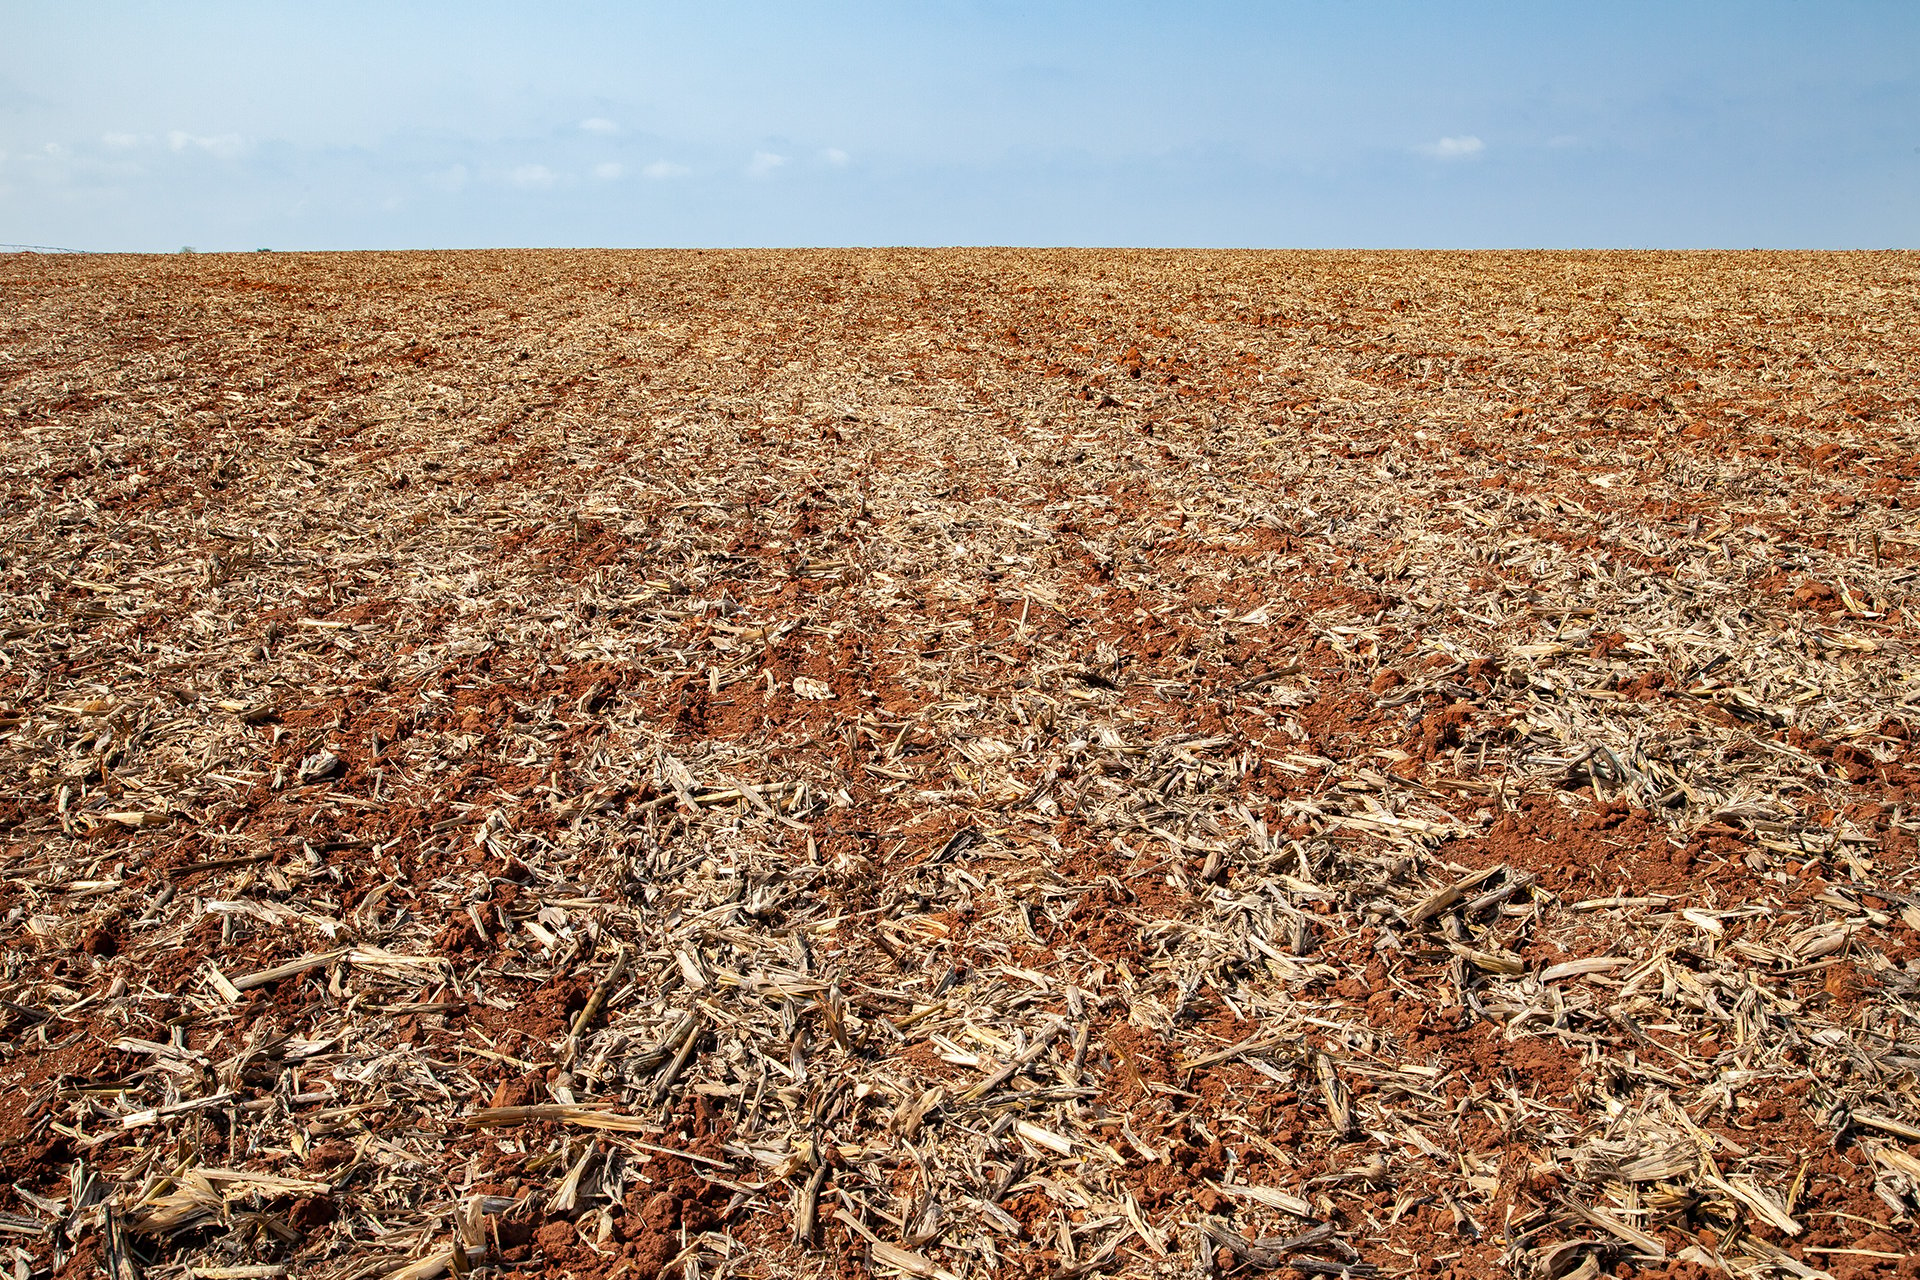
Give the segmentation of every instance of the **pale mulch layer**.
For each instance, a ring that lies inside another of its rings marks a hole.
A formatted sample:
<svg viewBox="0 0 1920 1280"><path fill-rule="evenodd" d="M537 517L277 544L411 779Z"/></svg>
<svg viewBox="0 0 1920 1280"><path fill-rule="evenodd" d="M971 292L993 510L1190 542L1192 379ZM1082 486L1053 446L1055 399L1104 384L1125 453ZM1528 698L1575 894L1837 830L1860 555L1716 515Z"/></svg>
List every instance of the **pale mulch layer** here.
<svg viewBox="0 0 1920 1280"><path fill-rule="evenodd" d="M1445 1274L1910 1275L1920 1183L1915 866L1916 258L1910 255L1336 255L825 252L0 258L0 836L5 852L0 1241L16 1275L431 1277L444 1272L731 1275Z"/></svg>

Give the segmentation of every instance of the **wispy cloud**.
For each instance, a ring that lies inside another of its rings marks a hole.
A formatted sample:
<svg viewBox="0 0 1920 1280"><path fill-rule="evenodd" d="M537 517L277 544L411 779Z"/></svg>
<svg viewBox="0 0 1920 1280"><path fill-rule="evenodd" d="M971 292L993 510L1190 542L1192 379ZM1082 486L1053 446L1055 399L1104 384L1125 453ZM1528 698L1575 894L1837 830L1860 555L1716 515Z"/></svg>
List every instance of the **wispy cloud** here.
<svg viewBox="0 0 1920 1280"><path fill-rule="evenodd" d="M819 154L820 159L829 166L837 168L845 168L851 161L851 156L845 151L836 147L831 147L822 150Z"/></svg>
<svg viewBox="0 0 1920 1280"><path fill-rule="evenodd" d="M788 157L765 151L755 151L745 170L748 176L755 178L766 178L788 163Z"/></svg>
<svg viewBox="0 0 1920 1280"><path fill-rule="evenodd" d="M179 130L173 130L167 134L167 145L175 152L199 151L224 159L230 159L239 156L246 148L245 140L239 135L231 133L208 136L195 135Z"/></svg>
<svg viewBox="0 0 1920 1280"><path fill-rule="evenodd" d="M538 164L525 164L517 167L510 171L507 179L513 186L526 190L537 190L548 189L554 186L559 178L549 167Z"/></svg>
<svg viewBox="0 0 1920 1280"><path fill-rule="evenodd" d="M578 127L584 132L600 135L614 135L621 131L618 123L610 119L602 117L591 117L580 121Z"/></svg>
<svg viewBox="0 0 1920 1280"><path fill-rule="evenodd" d="M664 160L658 160L645 166L641 171L644 177L653 180L664 180L687 176L691 171L687 166Z"/></svg>
<svg viewBox="0 0 1920 1280"><path fill-rule="evenodd" d="M603 162L594 166L592 173L597 179L608 181L617 180L625 175L625 166L617 162Z"/></svg>
<svg viewBox="0 0 1920 1280"><path fill-rule="evenodd" d="M1479 137L1471 135L1443 137L1420 148L1423 153L1433 158L1443 160L1458 160L1474 157L1485 151L1485 144Z"/></svg>
<svg viewBox="0 0 1920 1280"><path fill-rule="evenodd" d="M123 132L109 132L101 136L101 143L108 148L116 150L124 150L133 148L140 145L143 140L139 135Z"/></svg>

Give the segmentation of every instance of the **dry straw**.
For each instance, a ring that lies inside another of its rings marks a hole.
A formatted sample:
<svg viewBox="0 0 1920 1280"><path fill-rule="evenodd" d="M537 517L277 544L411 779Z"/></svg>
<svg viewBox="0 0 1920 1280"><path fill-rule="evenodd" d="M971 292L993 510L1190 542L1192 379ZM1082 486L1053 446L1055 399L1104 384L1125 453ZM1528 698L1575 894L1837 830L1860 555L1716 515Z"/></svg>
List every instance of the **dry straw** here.
<svg viewBox="0 0 1920 1280"><path fill-rule="evenodd" d="M823 253L3 258L0 264L0 846L5 856L0 1244L20 1280L86 1266L123 1278L781 1275L1597 1274L1628 1262L1742 1276L1890 1273L1911 1247L1920 1175L1914 868L1915 260L1910 256Z"/></svg>

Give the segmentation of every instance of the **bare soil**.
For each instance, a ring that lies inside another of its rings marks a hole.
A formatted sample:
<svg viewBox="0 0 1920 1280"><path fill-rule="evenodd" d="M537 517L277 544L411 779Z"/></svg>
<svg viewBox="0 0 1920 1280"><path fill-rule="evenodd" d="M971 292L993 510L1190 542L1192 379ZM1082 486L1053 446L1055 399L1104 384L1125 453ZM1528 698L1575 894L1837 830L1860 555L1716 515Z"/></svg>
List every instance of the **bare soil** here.
<svg viewBox="0 0 1920 1280"><path fill-rule="evenodd" d="M1905 254L1374 254L824 251L0 257L0 1244L18 1276L800 1276L1367 1275L1920 1277L1920 690L1914 586L1920 567L1920 256Z"/></svg>

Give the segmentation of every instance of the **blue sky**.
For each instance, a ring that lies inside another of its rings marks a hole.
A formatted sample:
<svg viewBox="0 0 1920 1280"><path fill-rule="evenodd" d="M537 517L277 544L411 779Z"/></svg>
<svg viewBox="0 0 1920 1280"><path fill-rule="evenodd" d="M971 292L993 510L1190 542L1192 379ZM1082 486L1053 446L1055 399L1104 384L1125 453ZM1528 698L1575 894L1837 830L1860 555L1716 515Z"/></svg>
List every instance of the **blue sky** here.
<svg viewBox="0 0 1920 1280"><path fill-rule="evenodd" d="M549 4L434 3L58 4L0 0L0 241L106 250L882 244L1456 247L1920 247L1920 3L1223 3L819 3Z"/></svg>

